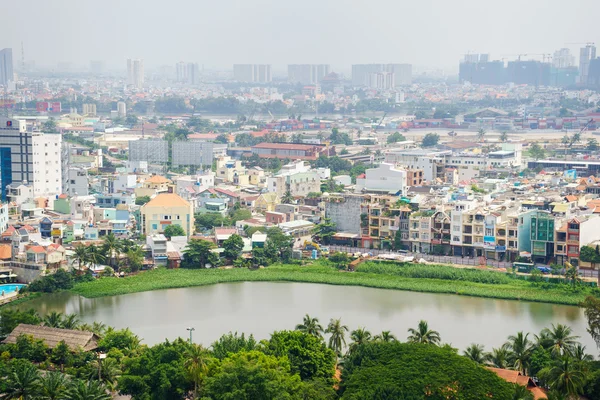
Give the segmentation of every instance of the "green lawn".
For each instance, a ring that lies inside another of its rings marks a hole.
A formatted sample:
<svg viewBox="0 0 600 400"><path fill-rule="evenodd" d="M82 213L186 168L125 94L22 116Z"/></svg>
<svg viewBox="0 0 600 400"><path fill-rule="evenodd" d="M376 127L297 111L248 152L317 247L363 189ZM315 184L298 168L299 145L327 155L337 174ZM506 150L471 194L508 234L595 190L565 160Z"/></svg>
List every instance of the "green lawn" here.
<svg viewBox="0 0 600 400"><path fill-rule="evenodd" d="M260 270L233 269L190 270L186 269L169 270L161 268L125 278L104 278L91 282L77 284L71 291L87 297L99 297L162 289L199 286L230 282L261 281L301 282L359 286L410 291L454 294L492 298L522 300L560 304L577 305L592 292L589 288L573 291L562 285L553 285L535 286L528 282L510 278L509 283L490 284L463 280L457 280L408 277L394 274L367 272L342 272L321 263L307 266L287 265L274 265Z"/></svg>

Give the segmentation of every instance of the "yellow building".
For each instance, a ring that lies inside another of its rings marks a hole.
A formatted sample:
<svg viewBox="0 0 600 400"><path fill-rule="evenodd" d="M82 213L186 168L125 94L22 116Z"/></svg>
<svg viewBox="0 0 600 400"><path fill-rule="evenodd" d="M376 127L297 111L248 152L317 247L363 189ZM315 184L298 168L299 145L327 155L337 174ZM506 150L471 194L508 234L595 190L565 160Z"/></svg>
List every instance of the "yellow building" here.
<svg viewBox="0 0 600 400"><path fill-rule="evenodd" d="M274 211L276 205L280 204L280 200L279 196L275 193L271 192L266 192L268 193L263 193L259 195L255 202L255 209L259 211Z"/></svg>
<svg viewBox="0 0 600 400"><path fill-rule="evenodd" d="M176 194L170 193L160 193L143 206L141 208L141 228L143 234L148 235L163 233L165 228L170 225L180 225L184 230L188 237L193 233L194 227L194 219L193 208L191 204Z"/></svg>
<svg viewBox="0 0 600 400"><path fill-rule="evenodd" d="M151 197L156 194L162 193L166 193L173 190L168 189L173 187L172 181L162 176L158 175L154 175L142 182L141 186L134 190L136 197L141 197L146 196Z"/></svg>

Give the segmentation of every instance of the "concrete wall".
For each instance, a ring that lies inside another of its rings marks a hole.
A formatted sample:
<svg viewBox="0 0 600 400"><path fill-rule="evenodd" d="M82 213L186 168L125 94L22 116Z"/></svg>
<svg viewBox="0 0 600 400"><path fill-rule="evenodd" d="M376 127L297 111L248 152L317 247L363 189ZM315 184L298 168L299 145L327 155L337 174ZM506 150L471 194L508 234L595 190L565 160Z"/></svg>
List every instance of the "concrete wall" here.
<svg viewBox="0 0 600 400"><path fill-rule="evenodd" d="M356 195L343 195L338 202L331 200L326 202L325 213L326 218L330 218L336 225L338 232L347 232L357 234L361 234L360 219L361 204L363 201L363 197Z"/></svg>

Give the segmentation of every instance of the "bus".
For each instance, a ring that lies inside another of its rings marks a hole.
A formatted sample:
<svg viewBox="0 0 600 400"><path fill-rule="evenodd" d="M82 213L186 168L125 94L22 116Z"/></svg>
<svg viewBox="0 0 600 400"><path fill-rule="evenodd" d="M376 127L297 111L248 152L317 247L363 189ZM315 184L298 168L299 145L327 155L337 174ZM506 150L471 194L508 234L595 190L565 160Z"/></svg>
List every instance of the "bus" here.
<svg viewBox="0 0 600 400"><path fill-rule="evenodd" d="M513 264L513 270L517 272L526 273L530 273L533 268L534 268L534 264L533 263L515 262Z"/></svg>

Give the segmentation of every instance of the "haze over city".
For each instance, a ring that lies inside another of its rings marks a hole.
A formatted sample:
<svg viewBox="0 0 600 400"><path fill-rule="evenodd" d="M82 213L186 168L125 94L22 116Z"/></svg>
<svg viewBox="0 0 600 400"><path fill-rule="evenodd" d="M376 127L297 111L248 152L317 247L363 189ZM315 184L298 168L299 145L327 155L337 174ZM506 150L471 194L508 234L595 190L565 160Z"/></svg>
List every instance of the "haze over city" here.
<svg viewBox="0 0 600 400"><path fill-rule="evenodd" d="M4 15L20 16L24 18L4 18L0 28L0 47L12 47L17 52L23 41L26 59L34 60L38 66L51 66L65 62L84 67L91 60L103 60L109 68L123 69L126 58L143 58L147 68L184 60L204 64L206 68L230 68L233 63L270 63L279 71L288 63L329 63L337 71L347 72L351 63L388 62L401 62L429 68L440 68L456 71L456 63L466 52L489 53L495 58L523 53L550 53L557 48L571 47L573 51L578 47L564 43L600 42L597 17L600 13L600 2L593 0L578 0L569 3L559 0L453 1L431 0L388 1L336 0L278 1L272 0L188 1L133 0L129 1L109 0L100 3L74 0L43 2L35 0L2 0Z"/></svg>

